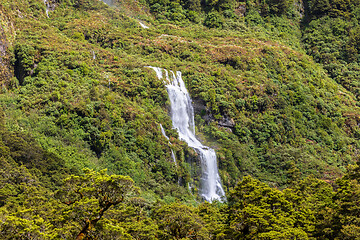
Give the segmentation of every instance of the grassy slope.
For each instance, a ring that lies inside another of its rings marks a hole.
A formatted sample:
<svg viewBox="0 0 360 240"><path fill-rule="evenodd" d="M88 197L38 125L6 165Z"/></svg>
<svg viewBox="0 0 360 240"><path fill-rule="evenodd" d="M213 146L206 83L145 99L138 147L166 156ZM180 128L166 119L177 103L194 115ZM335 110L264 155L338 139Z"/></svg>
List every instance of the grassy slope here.
<svg viewBox="0 0 360 240"><path fill-rule="evenodd" d="M43 148L65 161L67 166L76 167L107 168L113 173L130 175L144 189L148 189L147 195L150 199L155 196L187 198L185 187L177 186L178 178L183 186L190 181L196 171L188 162L196 155L179 141L167 113L167 94L162 82L156 79L154 72L144 66L151 65L182 71L184 79L193 98L203 100L208 110L197 113L196 118L199 136L210 145L218 149L220 173L226 187L231 187L243 174L251 174L262 180L278 185L284 185L299 172L303 175L314 174L319 178L332 179L342 174L343 167L353 160L358 146L357 138L353 135L354 113L358 110L353 95L329 78L321 66L315 63L301 48L296 24L292 29L285 20L274 19L260 27L252 27L240 19L229 23L230 28L222 30L212 30L196 24L158 21L138 10L141 6L130 5L126 8L110 8L98 1L79 1L84 5L72 6L65 2L61 4L47 18L42 0L29 0L24 3L3 1L4 10L17 28L16 40L11 43L16 65L21 65L28 76L18 81L13 78L10 89L1 95L1 103L6 114L6 123L9 130L30 133ZM179 167L173 166L167 141L161 135L159 127L161 122L170 137L179 162ZM235 120L235 127L231 129L219 127L216 120L226 116ZM151 29L142 29L137 22L138 17L151 22ZM200 116L213 116L213 121L207 122Z"/></svg>

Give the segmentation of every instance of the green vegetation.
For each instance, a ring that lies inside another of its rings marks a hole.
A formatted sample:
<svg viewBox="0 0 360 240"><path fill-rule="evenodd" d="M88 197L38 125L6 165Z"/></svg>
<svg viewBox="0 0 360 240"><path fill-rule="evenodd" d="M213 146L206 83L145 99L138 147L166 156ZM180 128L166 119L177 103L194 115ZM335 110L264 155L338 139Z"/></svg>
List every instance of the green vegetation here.
<svg viewBox="0 0 360 240"><path fill-rule="evenodd" d="M360 55L360 4L359 0L277 1L273 0L139 1L116 0L111 8L99 0L47 0L51 7L48 18L43 0L0 0L0 80L2 85L0 97L1 114L0 135L0 229L1 239L303 239L358 239L360 235L359 210L359 167L355 164L358 158L360 130L359 99ZM180 71L194 102L197 137L217 151L219 170L228 199L226 203L202 203L198 195L200 176L198 154L179 140L168 113L169 100L162 81L157 79L149 65ZM162 124L172 144L162 136L159 124ZM177 165L171 160L171 149L176 153ZM140 20L151 28L144 29L138 24Z"/></svg>
<svg viewBox="0 0 360 240"><path fill-rule="evenodd" d="M332 1L328 2L324 1L314 2L310 1L310 11L308 23L304 24L304 34L303 39L305 48L309 54L318 62L322 63L323 67L327 70L330 76L345 88L353 93L358 101L359 99L359 68L360 36L359 26L360 16L360 1Z"/></svg>
<svg viewBox="0 0 360 240"><path fill-rule="evenodd" d="M1 165L7 168L9 172L2 171L0 182L4 185L0 191L1 203L0 214L1 218L0 235L2 239L70 239L196 239L356 239L359 235L359 207L357 203L360 197L359 166L355 166L342 178L337 181L336 192L330 184L312 177L307 178L282 191L272 188L250 177L244 177L230 193L228 204L215 203L211 204L205 202L195 207L177 203L151 202L138 196L138 190L130 178L118 175L108 175L105 171L97 172L85 169L83 175L77 176L73 175L66 179L63 186L54 193L47 191L35 176L21 166L9 165L2 156Z"/></svg>

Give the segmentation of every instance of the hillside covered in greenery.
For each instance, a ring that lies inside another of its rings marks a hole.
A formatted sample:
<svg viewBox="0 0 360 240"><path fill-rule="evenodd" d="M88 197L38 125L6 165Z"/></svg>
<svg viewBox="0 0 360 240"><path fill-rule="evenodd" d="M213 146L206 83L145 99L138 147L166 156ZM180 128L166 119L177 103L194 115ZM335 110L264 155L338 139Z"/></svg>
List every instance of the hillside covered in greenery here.
<svg viewBox="0 0 360 240"><path fill-rule="evenodd" d="M0 0L0 239L360 239L360 172L359 168L360 130L360 0L204 0L142 0L138 1L118 0ZM148 65L181 72L194 106L197 138L216 150L219 172L226 195L223 202L206 203L199 196L201 170L197 152L180 140L169 115L170 103L164 83ZM161 124L170 140L164 138L160 128ZM176 165L172 159L172 151L176 158Z"/></svg>

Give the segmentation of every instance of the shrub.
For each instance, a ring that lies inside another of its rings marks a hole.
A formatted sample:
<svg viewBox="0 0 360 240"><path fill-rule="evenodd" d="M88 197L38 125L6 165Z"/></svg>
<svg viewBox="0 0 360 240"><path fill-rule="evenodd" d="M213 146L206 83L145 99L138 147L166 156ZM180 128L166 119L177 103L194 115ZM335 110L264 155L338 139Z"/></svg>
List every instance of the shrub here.
<svg viewBox="0 0 360 240"><path fill-rule="evenodd" d="M210 28L221 28L223 25L223 20L219 13L215 11L209 12L206 16L204 23L204 25Z"/></svg>

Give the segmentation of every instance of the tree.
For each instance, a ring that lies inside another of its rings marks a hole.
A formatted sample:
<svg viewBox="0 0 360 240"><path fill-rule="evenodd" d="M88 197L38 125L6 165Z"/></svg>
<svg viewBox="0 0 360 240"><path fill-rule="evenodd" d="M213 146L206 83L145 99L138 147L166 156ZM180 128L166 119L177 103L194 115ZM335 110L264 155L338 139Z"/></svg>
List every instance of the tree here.
<svg viewBox="0 0 360 240"><path fill-rule="evenodd" d="M64 220L78 221L77 225L78 231L76 234L76 240L89 239L91 235L95 234L97 225L104 215L111 207L127 201L129 197L139 192L138 188L134 186L134 182L129 176L113 175L108 175L105 170L98 172L86 168L84 176L75 176L73 175L66 179L63 187L57 194L61 202L69 206L63 210Z"/></svg>
<svg viewBox="0 0 360 240"><path fill-rule="evenodd" d="M227 214L226 216L227 204L225 203L215 202L211 203L205 202L203 203L197 207L197 214L201 217L204 222L209 235L211 239L222 239L226 237L226 233L224 232L226 228L226 220Z"/></svg>
<svg viewBox="0 0 360 240"><path fill-rule="evenodd" d="M339 187L334 197L334 201L337 205L336 206L336 212L332 221L334 232L338 237L340 239L360 239L360 204L359 206L360 198L360 186L359 182L360 178L360 170L359 165L355 165L350 167L346 175L336 181Z"/></svg>
<svg viewBox="0 0 360 240"><path fill-rule="evenodd" d="M295 225L296 221L294 213L295 207L292 202L285 198L285 194L277 189L273 189L261 182L250 177L244 177L244 179L231 191L229 199L229 210L228 229L230 236L234 239L308 239L307 233L302 229Z"/></svg>
<svg viewBox="0 0 360 240"><path fill-rule="evenodd" d="M204 225L202 219L196 214L194 208L190 207L177 203L172 203L174 204L164 205L159 207L154 213L152 217L157 221L159 227L160 233L160 239L208 239Z"/></svg>
<svg viewBox="0 0 360 240"><path fill-rule="evenodd" d="M332 229L333 224L331 220L334 213L334 209L335 205L333 201L334 193L332 186L329 183L311 176L295 183L295 180L292 187L284 190L287 199L293 203L294 209L294 215L295 225L308 233L309 236L318 239L330 239L332 234Z"/></svg>

